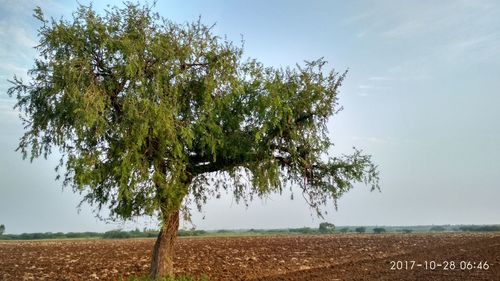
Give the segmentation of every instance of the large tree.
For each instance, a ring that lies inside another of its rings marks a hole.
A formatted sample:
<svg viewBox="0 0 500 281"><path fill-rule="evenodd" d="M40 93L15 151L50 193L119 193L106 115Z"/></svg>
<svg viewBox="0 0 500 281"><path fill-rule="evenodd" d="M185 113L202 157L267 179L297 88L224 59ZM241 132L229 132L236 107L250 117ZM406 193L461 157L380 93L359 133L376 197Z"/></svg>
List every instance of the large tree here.
<svg viewBox="0 0 500 281"><path fill-rule="evenodd" d="M337 100L337 92L345 76L334 71L325 71L326 62L322 59L284 69L266 67L256 60L242 58L242 48L214 34L209 27L197 22L179 25L162 18L148 7L128 3L124 8L112 8L100 14L91 7L80 6L70 20L46 19L40 8L35 9L35 17L40 21L38 50L39 56L29 74L30 80L25 82L15 77L9 93L18 97L17 108L21 111L26 131L18 146L25 158L47 157L55 147L60 151L63 182L84 196L82 201L95 205L96 209L109 208L112 218L125 219L142 215L157 215L161 222L161 230L153 250L151 269L152 278L173 274L173 248L181 213L194 203L199 209L209 197L231 191L237 200L249 200L291 187L298 189L312 208L320 214L323 206L330 200L334 202L356 182L362 182L378 189L377 170L369 156L356 149L351 155L329 157L332 145L327 133L327 120L340 109Z"/></svg>

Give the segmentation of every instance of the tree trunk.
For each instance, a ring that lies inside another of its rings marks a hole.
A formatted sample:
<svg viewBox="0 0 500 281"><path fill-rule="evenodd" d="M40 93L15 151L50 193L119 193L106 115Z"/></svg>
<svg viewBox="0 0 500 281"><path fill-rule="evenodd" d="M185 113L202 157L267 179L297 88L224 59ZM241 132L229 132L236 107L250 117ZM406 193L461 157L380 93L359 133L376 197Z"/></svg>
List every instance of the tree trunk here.
<svg viewBox="0 0 500 281"><path fill-rule="evenodd" d="M152 256L150 277L153 279L164 277L170 277L174 275L173 259L174 253L174 243L176 239L179 226L179 210L176 210L164 215L163 224L153 249Z"/></svg>

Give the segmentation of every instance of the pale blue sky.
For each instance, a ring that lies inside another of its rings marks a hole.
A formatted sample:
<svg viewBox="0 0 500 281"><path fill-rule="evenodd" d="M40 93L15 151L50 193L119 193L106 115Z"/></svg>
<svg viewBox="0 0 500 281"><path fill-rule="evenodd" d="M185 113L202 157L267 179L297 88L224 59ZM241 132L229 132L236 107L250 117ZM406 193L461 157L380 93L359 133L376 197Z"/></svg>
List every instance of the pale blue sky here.
<svg viewBox="0 0 500 281"><path fill-rule="evenodd" d="M336 145L333 154L347 153L353 145L371 154L380 167L382 192L369 192L367 187L360 185L340 199L338 213L331 205L327 220L339 225L465 224L500 223L500 124L500 78L500 3L496 1L201 1L159 1L156 9L161 15L180 23L197 19L200 14L205 24L218 23L213 31L239 43L242 34L245 41L245 56L253 57L271 66L293 66L297 62L325 57L337 71L350 70L340 94L340 103L346 108L330 122L330 133ZM118 224L106 224L95 219L89 207L85 205L79 214L75 208L81 198L69 190L61 190L61 183L54 181L56 158L45 160L40 159L31 164L14 151L23 130L17 115L11 108L15 101L5 94L9 84L5 81L15 74L22 77L31 66L35 53L37 23L31 16L33 7L39 4L48 16L67 17L76 7L76 1L22 1L0 0L0 222L6 225L8 233L44 231L102 231L122 226ZM314 217L300 196L293 201L286 196L254 201L248 209L238 205L229 197L210 201L202 214L195 213L193 219L198 228L207 229L230 228L272 228L306 226L317 226L320 220ZM153 220L142 219L136 224L140 227L155 225ZM111 1L96 1L95 8L101 11ZM134 227L135 223L127 223L125 227Z"/></svg>

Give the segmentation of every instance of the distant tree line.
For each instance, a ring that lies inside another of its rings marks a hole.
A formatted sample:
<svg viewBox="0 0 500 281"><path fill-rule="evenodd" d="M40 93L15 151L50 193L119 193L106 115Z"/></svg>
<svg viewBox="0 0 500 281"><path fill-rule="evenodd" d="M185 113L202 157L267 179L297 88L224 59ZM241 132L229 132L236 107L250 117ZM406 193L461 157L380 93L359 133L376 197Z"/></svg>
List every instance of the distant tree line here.
<svg viewBox="0 0 500 281"><path fill-rule="evenodd" d="M500 231L500 225L469 225L467 226L463 226L459 227L459 230L469 232L485 232L496 231Z"/></svg>
<svg viewBox="0 0 500 281"><path fill-rule="evenodd" d="M82 238L87 238L102 237L103 233L91 232L73 232L65 233L59 232L55 233L49 232L43 233L29 233L15 234L11 234L1 235L0 239L7 240L28 240L49 239Z"/></svg>
<svg viewBox="0 0 500 281"><path fill-rule="evenodd" d="M181 230L183 229L179 230L177 235L182 237L183 236L199 236L206 235L208 232L204 230Z"/></svg>
<svg viewBox="0 0 500 281"><path fill-rule="evenodd" d="M366 227L357 227L356 229L355 227L355 231L358 233L365 233L366 231Z"/></svg>
<svg viewBox="0 0 500 281"><path fill-rule="evenodd" d="M60 232L55 233L51 232L39 233L30 233L14 234L2 235L0 239L5 240L28 240L51 239L74 239L91 238L114 239L143 238L150 238L157 237L159 232L156 230L149 230L145 229L142 231L138 229L130 231L125 231L117 229L118 230L113 230L102 233L98 232L70 232L66 233ZM178 231L178 236L197 236L206 235L208 231L202 230L182 230L182 229Z"/></svg>
<svg viewBox="0 0 500 281"><path fill-rule="evenodd" d="M135 238L139 238L156 237L159 233L156 231L141 231L137 230L129 231L113 230L102 233L98 232L70 232L66 233L60 232L31 233L13 234L2 235L0 239L5 240L28 240L51 239L72 239L93 238L116 239Z"/></svg>
<svg viewBox="0 0 500 281"><path fill-rule="evenodd" d="M303 227L299 228L277 229L266 229L234 230L227 230L223 229L215 231L195 230L196 229L187 230L183 229L179 230L177 235L182 237L191 236L217 235L238 234L265 235L310 235L357 232L358 233L366 233L370 231L376 234L388 232L395 233L402 233L423 232L458 231L467 232L483 232L500 231L500 225L470 225L451 227L435 226L427 227L423 230L408 228L401 229L388 227L389 229L381 227L368 228L363 226L355 227L343 227L337 230L333 224L329 223L320 223L319 228ZM61 232L57 232L10 234L3 234L5 231L5 226L0 224L0 240L27 240L50 239L80 239L87 238L110 239L147 238L157 237L159 232L156 230L146 229L142 230L136 229L131 231L113 230L102 233L98 232L71 232L65 233Z"/></svg>
<svg viewBox="0 0 500 281"><path fill-rule="evenodd" d="M432 226L429 230L433 232L440 232L448 230L445 227L441 226Z"/></svg>
<svg viewBox="0 0 500 281"><path fill-rule="evenodd" d="M335 225L331 223L325 222L321 222L319 226L319 232L324 233L333 233L335 229Z"/></svg>
<svg viewBox="0 0 500 281"><path fill-rule="evenodd" d="M436 225L438 226L433 226L429 228L429 231L434 232L452 231L473 232L485 232L500 231L500 225L466 225L451 227L453 226L444 226Z"/></svg>

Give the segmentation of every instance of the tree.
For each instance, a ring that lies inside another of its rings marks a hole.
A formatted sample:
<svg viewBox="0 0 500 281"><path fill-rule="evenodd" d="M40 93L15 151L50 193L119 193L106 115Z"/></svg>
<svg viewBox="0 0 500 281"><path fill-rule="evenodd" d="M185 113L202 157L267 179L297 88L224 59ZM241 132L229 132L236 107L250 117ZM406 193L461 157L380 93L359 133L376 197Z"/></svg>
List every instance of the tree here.
<svg viewBox="0 0 500 281"><path fill-rule="evenodd" d="M1 224L0 227L0 235L4 235L3 234L5 231L5 225Z"/></svg>
<svg viewBox="0 0 500 281"><path fill-rule="evenodd" d="M442 226L433 226L428 230L436 232L441 232L446 230L446 228Z"/></svg>
<svg viewBox="0 0 500 281"><path fill-rule="evenodd" d="M374 228L373 231L374 233L378 234L385 233L386 231L386 229L385 228L377 227L378 228Z"/></svg>
<svg viewBox="0 0 500 281"><path fill-rule="evenodd" d="M350 231L351 230L347 227L343 227L345 228L341 228L339 231L342 233L346 233Z"/></svg>
<svg viewBox="0 0 500 281"><path fill-rule="evenodd" d="M33 15L40 21L38 50L39 56L29 73L30 81L25 82L15 76L8 94L17 96L17 107L23 115L25 131L18 148L25 158L47 157L56 147L63 157L56 169L64 184L83 195L83 201L96 207L97 213L104 207L109 208L111 219L126 219L142 215L157 215L161 222L161 229L152 253L151 278L172 275L174 243L181 213L188 219L191 203L201 208L209 197L231 191L237 200L244 202L292 187L298 188L311 207L320 215L325 204L331 200L336 204L336 200L357 182L363 182L378 190L378 173L369 156L356 149L349 155L329 157L332 142L328 139L327 120L340 110L337 100L337 93L346 73L325 70L326 61L319 59L294 68L278 69L264 66L254 59L242 60L242 48L213 34L211 28L198 22L180 25L162 18L149 7L126 3L123 8L114 7L99 15L92 7L80 6L70 20L47 20L39 7Z"/></svg>
<svg viewBox="0 0 500 281"><path fill-rule="evenodd" d="M364 227L358 227L354 229L356 230L355 231L358 233L365 233L366 232L366 228Z"/></svg>
<svg viewBox="0 0 500 281"><path fill-rule="evenodd" d="M326 233L333 232L334 228L335 230L335 225L331 223L325 222L323 222L319 224L319 231L322 233Z"/></svg>

